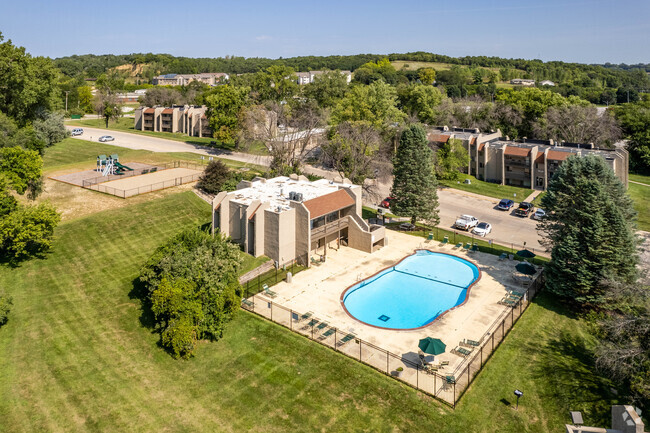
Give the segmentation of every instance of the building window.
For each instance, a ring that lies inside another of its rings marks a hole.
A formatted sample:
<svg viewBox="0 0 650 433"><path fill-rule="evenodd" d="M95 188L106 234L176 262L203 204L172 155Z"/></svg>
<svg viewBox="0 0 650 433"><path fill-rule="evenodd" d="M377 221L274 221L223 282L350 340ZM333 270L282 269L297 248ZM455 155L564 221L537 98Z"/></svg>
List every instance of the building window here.
<svg viewBox="0 0 650 433"><path fill-rule="evenodd" d="M481 161L479 164L479 168L483 168L484 166L484 165Z"/></svg>

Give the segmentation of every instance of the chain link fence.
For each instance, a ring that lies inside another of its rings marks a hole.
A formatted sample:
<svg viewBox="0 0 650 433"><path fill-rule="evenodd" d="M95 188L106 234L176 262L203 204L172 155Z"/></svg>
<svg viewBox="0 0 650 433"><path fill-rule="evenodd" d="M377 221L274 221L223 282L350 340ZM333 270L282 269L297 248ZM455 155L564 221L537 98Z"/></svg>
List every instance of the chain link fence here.
<svg viewBox="0 0 650 433"><path fill-rule="evenodd" d="M265 318L358 361L370 366L387 375L403 382L455 408L456 404L512 327L521 316L537 293L543 288L543 272L523 292L521 298L498 317L478 342L460 343L469 353L455 370L447 372L427 370L423 365L374 345L361 339L354 334L337 328L317 318L310 312L298 312L273 302L275 294L270 287L282 273L278 268L267 273L257 281L251 280L243 286L246 295L242 300L242 308ZM283 266L285 274L292 269L297 270L299 265L294 260L291 266Z"/></svg>
<svg viewBox="0 0 650 433"><path fill-rule="evenodd" d="M182 161L175 161L168 163L160 164L150 168L143 168L125 172L120 175L113 175L101 176L83 180L82 187L123 198L127 198L137 195L177 186L196 181L197 181L203 173L197 173L193 174L157 182L147 185L127 189L123 189L107 186L101 184L114 180L123 179L134 176L160 172L168 169L177 168L186 168L201 171L205 169L206 165Z"/></svg>

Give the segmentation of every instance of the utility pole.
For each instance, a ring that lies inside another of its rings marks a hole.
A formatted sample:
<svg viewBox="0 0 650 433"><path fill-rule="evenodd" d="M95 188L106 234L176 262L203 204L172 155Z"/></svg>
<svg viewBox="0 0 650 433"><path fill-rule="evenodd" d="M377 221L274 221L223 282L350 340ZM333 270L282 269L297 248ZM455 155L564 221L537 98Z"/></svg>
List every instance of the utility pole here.
<svg viewBox="0 0 650 433"><path fill-rule="evenodd" d="M69 91L65 91L66 96L65 109L66 113L68 110L68 97Z"/></svg>

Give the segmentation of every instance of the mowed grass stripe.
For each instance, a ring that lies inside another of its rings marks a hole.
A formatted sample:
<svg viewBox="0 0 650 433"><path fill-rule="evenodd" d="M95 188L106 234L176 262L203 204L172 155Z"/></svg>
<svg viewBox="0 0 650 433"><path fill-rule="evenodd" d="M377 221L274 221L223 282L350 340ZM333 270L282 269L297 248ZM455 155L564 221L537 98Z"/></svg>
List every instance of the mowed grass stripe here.
<svg viewBox="0 0 650 433"><path fill-rule="evenodd" d="M0 268L0 285L16 296L10 322L0 330L0 431L191 431L312 432L316 431L439 432L526 432L560 431L569 410L582 410L588 424L603 425L609 423L609 381L593 374L593 361L589 358L593 345L584 323L544 295L531 306L478 377L455 411L416 391L342 355L247 312L240 312L227 327L223 340L200 344L196 357L188 361L174 360L158 346L159 336L141 324L140 302L129 295L140 268L157 246L182 229L209 221L210 207L190 193L183 193L77 219L57 228L57 240L47 260L33 260L16 269ZM518 412L501 401L513 402L512 391L517 387L526 391Z"/></svg>
<svg viewBox="0 0 650 433"><path fill-rule="evenodd" d="M139 268L155 247L182 228L175 219L189 219L194 227L205 221L210 208L191 193L186 193L182 198L169 200L168 206L158 206L155 213L147 212L148 204L138 215L127 212L107 212L70 225L62 224L57 232L58 238L76 237L74 242L58 242L46 261L33 261L23 266L37 269L39 287L48 288L42 299L38 290L16 294L16 311L20 305L28 305L24 315L12 315L11 325L20 323L30 336L27 343L34 346L26 350L12 350L12 355L23 354L15 362L36 374L18 374L19 388L27 389L32 403L39 390L46 390L44 401L36 403L38 408L50 409L59 416L51 416L46 410L21 414L31 422L20 425L53 430L77 418L89 422L86 427L101 427L92 421L93 415L99 420L111 419L116 428L129 426L140 411L143 401L150 399L157 385L128 387L122 385L131 381L142 382L142 375L156 374L141 367L131 368L134 361L140 361L141 350L155 350L156 336L150 336L150 344L130 346L133 342L140 343L140 339L133 339L127 334L143 330L138 322L139 302L123 297L119 300L115 295L127 295L124 290L138 274ZM105 411L93 409L97 400L121 400L119 413L106 406ZM132 226L129 236L123 235L123 227L130 222ZM98 219L106 221L101 231L94 230ZM86 415L76 416L73 406ZM88 237L79 231L89 227ZM153 231L154 237L147 237L145 231ZM130 329L120 329L121 321ZM70 396L63 390L75 390ZM29 269L27 273L34 277L34 273ZM159 221L148 221L151 217ZM13 273L3 273L3 277Z"/></svg>

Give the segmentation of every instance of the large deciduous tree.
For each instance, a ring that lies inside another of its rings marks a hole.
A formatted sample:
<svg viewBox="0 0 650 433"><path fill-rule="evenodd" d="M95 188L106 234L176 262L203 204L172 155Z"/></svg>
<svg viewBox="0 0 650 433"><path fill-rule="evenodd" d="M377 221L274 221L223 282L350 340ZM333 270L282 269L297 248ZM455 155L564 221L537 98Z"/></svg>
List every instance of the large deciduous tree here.
<svg viewBox="0 0 650 433"><path fill-rule="evenodd" d="M344 122L336 126L330 133L331 137L321 146L325 162L331 165L343 178L347 178L354 184L363 185L366 179L374 177L374 172L378 162L378 155L382 142L380 132L370 124L363 122L350 123Z"/></svg>
<svg viewBox="0 0 650 433"><path fill-rule="evenodd" d="M452 138L440 145L436 153L436 174L438 178L448 180L454 180L458 178L460 174L460 169L468 166L470 160L468 151L463 145L461 140Z"/></svg>
<svg viewBox="0 0 650 433"><path fill-rule="evenodd" d="M604 300L605 288L603 284L605 280L632 282L636 277L636 265L638 261L635 233L635 213L631 199L626 193L625 188L602 157L594 155L583 157L572 156L562 163L550 183L541 205L547 212L547 217L538 223L538 228L544 236L544 242L551 250L551 260L545 268L546 288L557 295L580 304L601 304Z"/></svg>
<svg viewBox="0 0 650 433"><path fill-rule="evenodd" d="M202 230L190 229L179 234L157 249L141 271L140 278L146 289L146 299L150 304L160 330L162 344L176 356L186 358L191 357L199 339L217 340L222 337L226 325L238 308L241 291L238 280L241 263L240 249L218 233L214 238Z"/></svg>
<svg viewBox="0 0 650 433"><path fill-rule="evenodd" d="M332 111L331 122L335 125L346 121L350 122L363 121L368 122L375 127L384 128L392 123L404 121L406 115L396 107L397 96L395 88L382 81L378 81L368 85L359 85L353 86L343 99L336 106Z"/></svg>
<svg viewBox="0 0 650 433"><path fill-rule="evenodd" d="M398 89L399 101L403 111L411 115L415 115L420 122L431 124L435 122L436 116L436 107L439 106L443 98L442 93L435 87L429 85L419 84L413 84Z"/></svg>
<svg viewBox="0 0 650 433"><path fill-rule="evenodd" d="M620 136L620 129L614 117L608 112L600 114L595 106L570 105L559 107L550 107L533 126L536 138L560 140L573 143L592 143L599 147L611 147Z"/></svg>
<svg viewBox="0 0 650 433"><path fill-rule="evenodd" d="M41 109L50 111L58 107L59 102L57 96L58 91L57 84L58 71L49 58L33 57L26 53L23 47L14 46L10 40L3 42L4 38L0 32L0 110L13 118L22 126L35 119Z"/></svg>
<svg viewBox="0 0 650 433"><path fill-rule="evenodd" d="M247 104L250 88L246 87L237 87L230 85L221 85L212 90L209 95L205 97L205 103L207 107L207 116L215 138L224 142L234 142L238 136L240 128L239 121L239 116L242 109Z"/></svg>
<svg viewBox="0 0 650 433"><path fill-rule="evenodd" d="M650 173L650 101L643 101L638 103L621 105L616 107L615 114L618 121L619 121L625 136L629 140L627 148L630 153L630 165L633 170L642 173Z"/></svg>
<svg viewBox="0 0 650 433"><path fill-rule="evenodd" d="M322 108L330 108L336 105L340 99L344 97L348 90L349 86L346 76L339 71L328 71L315 77L314 81L304 86L304 95L316 101Z"/></svg>
<svg viewBox="0 0 650 433"><path fill-rule="evenodd" d="M412 225L418 220L424 220L433 225L437 225L439 221L438 208L437 181L434 172L432 151L429 147L425 131L421 126L413 125L403 131L394 161L394 179L391 194L395 199L391 204L391 210L398 215L410 217Z"/></svg>

